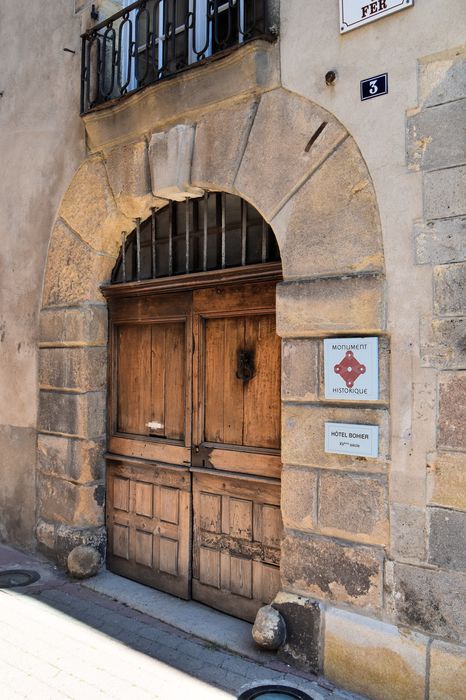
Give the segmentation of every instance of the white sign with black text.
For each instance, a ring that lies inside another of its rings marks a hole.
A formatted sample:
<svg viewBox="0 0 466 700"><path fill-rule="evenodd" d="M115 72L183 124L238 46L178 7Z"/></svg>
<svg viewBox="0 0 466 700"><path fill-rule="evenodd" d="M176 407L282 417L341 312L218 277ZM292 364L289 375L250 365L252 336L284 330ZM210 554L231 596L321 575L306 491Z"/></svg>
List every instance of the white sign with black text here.
<svg viewBox="0 0 466 700"><path fill-rule="evenodd" d="M371 2L367 0L340 0L340 33L345 33L390 14L406 9L414 5L414 0L375 0Z"/></svg>
<svg viewBox="0 0 466 700"><path fill-rule="evenodd" d="M325 399L356 401L375 401L379 399L378 341L377 337L361 338L342 338L324 339L324 371Z"/></svg>
<svg viewBox="0 0 466 700"><path fill-rule="evenodd" d="M325 453L331 453L371 457L378 457L379 426L368 425L337 423L329 423L325 422Z"/></svg>

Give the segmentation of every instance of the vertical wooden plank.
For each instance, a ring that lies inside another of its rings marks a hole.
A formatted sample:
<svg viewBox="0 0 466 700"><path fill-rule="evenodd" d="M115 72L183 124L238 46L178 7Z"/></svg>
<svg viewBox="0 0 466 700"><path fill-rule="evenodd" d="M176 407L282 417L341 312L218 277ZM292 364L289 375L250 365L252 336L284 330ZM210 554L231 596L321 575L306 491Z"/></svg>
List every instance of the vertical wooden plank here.
<svg viewBox="0 0 466 700"><path fill-rule="evenodd" d="M253 379L246 383L244 401L244 445L279 449L280 442L280 340L276 334L274 315L250 316L246 322L246 346L255 348L255 375Z"/></svg>
<svg viewBox="0 0 466 700"><path fill-rule="evenodd" d="M280 548L282 529L282 521L279 507L271 505L263 505L262 510L262 543L269 547Z"/></svg>
<svg viewBox="0 0 466 700"><path fill-rule="evenodd" d="M152 326L151 349L151 396L152 400L151 409L151 421L160 427L153 427L150 431L151 434L165 436L165 362L166 324L155 324Z"/></svg>
<svg viewBox="0 0 466 700"><path fill-rule="evenodd" d="M224 368L225 319L208 319L205 323L205 423L204 428L205 440L212 442L224 442L224 387L223 382Z"/></svg>
<svg viewBox="0 0 466 700"><path fill-rule="evenodd" d="M200 574L199 578L200 582L218 589L220 588L220 551L215 550L204 547L200 547Z"/></svg>
<svg viewBox="0 0 466 700"><path fill-rule="evenodd" d="M236 376L238 369L238 357L240 350L244 349L245 339L245 318L230 318L225 320L224 357L224 375L222 379L224 387L224 405L223 418L224 422L223 433L223 442L227 444L243 445L243 420L244 382Z"/></svg>
<svg viewBox="0 0 466 700"><path fill-rule="evenodd" d="M153 512L153 487L151 483L139 482L135 482L135 513L147 517L152 518Z"/></svg>
<svg viewBox="0 0 466 700"><path fill-rule="evenodd" d="M178 489L162 486L160 489L160 520L166 522L175 524L179 524L179 493Z"/></svg>
<svg viewBox="0 0 466 700"><path fill-rule="evenodd" d="M166 573L177 576L178 572L178 541L160 536L159 548L160 546L159 570Z"/></svg>
<svg viewBox="0 0 466 700"><path fill-rule="evenodd" d="M219 533L221 532L221 496L217 494L201 493L200 496L200 510L199 517L201 530L210 532Z"/></svg>
<svg viewBox="0 0 466 700"><path fill-rule="evenodd" d="M232 593L248 598L252 598L252 561L247 559L232 556L230 561L231 571L231 579L230 588Z"/></svg>
<svg viewBox="0 0 466 700"><path fill-rule="evenodd" d="M143 566L152 567L153 560L152 543L153 536L151 532L147 532L140 530L136 530L135 537L135 562Z"/></svg>
<svg viewBox="0 0 466 700"><path fill-rule="evenodd" d="M228 592L230 591L231 581L230 563L231 559L230 554L227 552L222 551L220 556L221 578L221 590Z"/></svg>
<svg viewBox="0 0 466 700"><path fill-rule="evenodd" d="M230 524L229 533L231 537L252 541L252 508L253 504L252 501L235 498L230 498Z"/></svg>
<svg viewBox="0 0 466 700"><path fill-rule="evenodd" d="M150 375L151 369L151 327L144 325L125 325L119 326L117 356L117 397L118 431L146 436L150 431L146 425L151 415L151 386L147 379Z"/></svg>
<svg viewBox="0 0 466 700"><path fill-rule="evenodd" d="M166 437L173 439L183 439L184 435L185 403L185 323L173 323L166 326L165 339L165 432Z"/></svg>

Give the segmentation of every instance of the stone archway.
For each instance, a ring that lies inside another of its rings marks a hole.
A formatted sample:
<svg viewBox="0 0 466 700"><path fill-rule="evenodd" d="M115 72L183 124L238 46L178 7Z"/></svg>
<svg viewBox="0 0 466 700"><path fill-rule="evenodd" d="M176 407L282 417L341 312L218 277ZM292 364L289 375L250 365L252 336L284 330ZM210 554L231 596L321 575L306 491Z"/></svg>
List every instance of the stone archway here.
<svg viewBox="0 0 466 700"><path fill-rule="evenodd" d="M203 188L231 192L250 201L274 229L281 251L284 281L279 287L277 303L278 333L283 337L283 469L282 510L286 532L282 565L282 586L290 594L312 596L375 610L381 607L383 548L388 542L386 470L389 450L387 377L383 375L380 405L369 408L328 405L321 390L321 338L330 335L383 335L385 331L383 249L378 211L371 178L354 140L332 114L280 87L255 97L218 105L189 124L155 133L148 144L145 138L116 147L105 154L92 154L79 168L63 200L51 238L44 284L40 346L40 393L37 539L40 545L63 564L70 548L88 542L103 550L105 542L104 518L103 453L105 436L106 310L98 287L109 278L121 241L121 231L134 229L133 217L145 218L161 197L194 196ZM381 433L380 457L361 467L352 458L323 452L323 421L377 422ZM347 529L330 517L322 524L316 520L317 484L348 496ZM376 511L366 524L358 520L357 506L368 489Z"/></svg>

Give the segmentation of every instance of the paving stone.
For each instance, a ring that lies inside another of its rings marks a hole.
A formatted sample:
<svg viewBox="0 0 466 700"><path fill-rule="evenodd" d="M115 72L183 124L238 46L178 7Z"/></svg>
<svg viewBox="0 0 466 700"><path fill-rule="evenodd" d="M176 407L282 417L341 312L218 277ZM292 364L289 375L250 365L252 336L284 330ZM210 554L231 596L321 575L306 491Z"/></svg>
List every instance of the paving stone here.
<svg viewBox="0 0 466 700"><path fill-rule="evenodd" d="M428 503L456 509L466 511L466 454L451 452L444 452L429 456L427 479L427 485Z"/></svg>
<svg viewBox="0 0 466 700"><path fill-rule="evenodd" d="M429 508L430 531L429 536L429 562L443 569L450 569L466 572L466 513L440 508Z"/></svg>
<svg viewBox="0 0 466 700"><path fill-rule="evenodd" d="M453 265L445 265L439 266L434 269L434 309L436 314L442 316L460 316L466 314L466 296L464 292L466 285L466 263L458 263ZM464 182L466 182L466 169Z"/></svg>
<svg viewBox="0 0 466 700"><path fill-rule="evenodd" d="M466 610L464 603L466 596L466 576L460 572L436 570L405 564L395 563L390 578L386 575L386 607L394 622L421 630L452 641L466 642Z"/></svg>
<svg viewBox="0 0 466 700"><path fill-rule="evenodd" d="M466 140L464 136L464 126L466 119L466 98L422 110L407 118L407 159L409 170L430 170L464 164L466 160Z"/></svg>
<svg viewBox="0 0 466 700"><path fill-rule="evenodd" d="M414 229L416 258L417 264L430 264L435 265L459 262L466 260L466 217L454 217L450 219L440 219L435 221L421 222L415 222Z"/></svg>
<svg viewBox="0 0 466 700"><path fill-rule="evenodd" d="M439 389L438 430L438 447L451 448L464 451L466 446L466 422L464 418L466 414L466 372L450 372L441 374Z"/></svg>
<svg viewBox="0 0 466 700"><path fill-rule="evenodd" d="M460 166L426 173L424 177L424 215L427 220L447 217L462 216L466 215L466 188L463 186L466 178L466 166Z"/></svg>

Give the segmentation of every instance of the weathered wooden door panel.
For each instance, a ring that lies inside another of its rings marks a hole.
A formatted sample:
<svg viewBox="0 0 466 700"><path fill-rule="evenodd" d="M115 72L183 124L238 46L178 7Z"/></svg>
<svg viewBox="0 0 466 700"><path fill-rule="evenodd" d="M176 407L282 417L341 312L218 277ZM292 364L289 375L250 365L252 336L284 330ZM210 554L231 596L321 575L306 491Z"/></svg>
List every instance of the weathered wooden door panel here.
<svg viewBox="0 0 466 700"><path fill-rule="evenodd" d="M273 480L255 479L233 475L216 475L203 470L193 473L194 536L193 543L193 596L200 601L229 613L252 621L261 605L270 603L279 589L279 572L280 542L282 527L280 512L280 484Z"/></svg>
<svg viewBox="0 0 466 700"><path fill-rule="evenodd" d="M279 563L282 526L280 511L280 343L275 330L275 282L249 282L176 293L166 293L111 300L112 385L109 400L110 426L107 485L108 564L112 571L182 597L192 597L243 619L253 620L261 605L271 602L279 588Z"/></svg>
<svg viewBox="0 0 466 700"><path fill-rule="evenodd" d="M191 477L188 469L125 461L107 460L107 494L108 566L114 572L184 598L190 598Z"/></svg>

